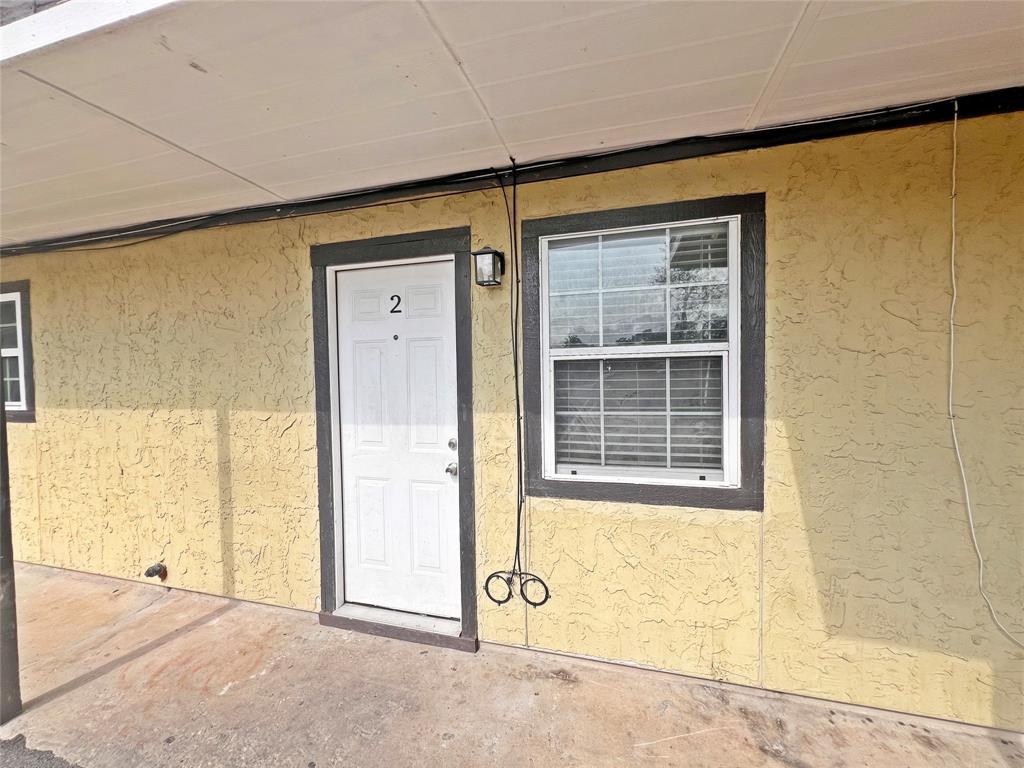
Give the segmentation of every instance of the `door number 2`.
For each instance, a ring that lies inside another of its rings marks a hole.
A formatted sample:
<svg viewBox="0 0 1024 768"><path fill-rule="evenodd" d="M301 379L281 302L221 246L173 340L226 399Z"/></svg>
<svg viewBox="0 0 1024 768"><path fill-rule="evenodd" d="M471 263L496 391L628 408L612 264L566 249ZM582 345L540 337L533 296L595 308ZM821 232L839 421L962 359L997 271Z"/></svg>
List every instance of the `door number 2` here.
<svg viewBox="0 0 1024 768"><path fill-rule="evenodd" d="M394 303L390 311L391 314L399 314L403 312L400 308L401 300L401 296L396 294L391 296L390 300L394 302Z"/></svg>

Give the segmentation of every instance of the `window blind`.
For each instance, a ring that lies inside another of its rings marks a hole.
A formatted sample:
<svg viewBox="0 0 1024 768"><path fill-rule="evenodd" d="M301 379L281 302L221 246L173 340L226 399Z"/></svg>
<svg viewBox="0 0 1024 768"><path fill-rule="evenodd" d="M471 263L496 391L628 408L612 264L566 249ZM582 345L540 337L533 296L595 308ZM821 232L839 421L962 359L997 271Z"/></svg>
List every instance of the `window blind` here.
<svg viewBox="0 0 1024 768"><path fill-rule="evenodd" d="M595 347L717 341L728 341L728 223L716 223L568 239L552 242L548 252L549 340L550 348Z"/></svg>
<svg viewBox="0 0 1024 768"><path fill-rule="evenodd" d="M635 359L559 360L554 362L555 460L558 471L572 473L572 466L639 467L674 469L722 469L723 382L722 356L702 357L666 357Z"/></svg>

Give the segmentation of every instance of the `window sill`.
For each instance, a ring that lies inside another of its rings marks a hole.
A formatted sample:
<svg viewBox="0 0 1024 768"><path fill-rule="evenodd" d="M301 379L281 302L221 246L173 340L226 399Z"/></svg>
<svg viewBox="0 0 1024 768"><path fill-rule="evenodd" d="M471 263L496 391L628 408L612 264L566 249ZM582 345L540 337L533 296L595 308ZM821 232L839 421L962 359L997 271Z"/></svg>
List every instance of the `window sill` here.
<svg viewBox="0 0 1024 768"><path fill-rule="evenodd" d="M724 510L763 511L763 488L756 489L705 484L697 485L672 485L624 481L602 481L587 479L557 479L542 477L527 477L527 494L536 497L569 499L623 503Z"/></svg>
<svg viewBox="0 0 1024 768"><path fill-rule="evenodd" d="M33 410L6 410L6 421L9 423L34 423L36 420L34 408Z"/></svg>
<svg viewBox="0 0 1024 768"><path fill-rule="evenodd" d="M552 475L546 474L542 477L546 481L573 483L588 482L598 484L614 483L619 484L690 488L740 489L737 485L729 483L721 479L707 479L703 480L692 477L684 477L674 476L656 477L648 475L638 475L634 477L609 472L608 475L593 473L574 475L557 473Z"/></svg>

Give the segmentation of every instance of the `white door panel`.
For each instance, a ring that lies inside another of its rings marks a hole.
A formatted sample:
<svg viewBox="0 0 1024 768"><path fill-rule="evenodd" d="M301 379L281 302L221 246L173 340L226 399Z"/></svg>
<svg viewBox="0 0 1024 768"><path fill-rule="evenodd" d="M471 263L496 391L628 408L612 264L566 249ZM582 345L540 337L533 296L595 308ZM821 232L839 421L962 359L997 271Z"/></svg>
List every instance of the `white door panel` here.
<svg viewBox="0 0 1024 768"><path fill-rule="evenodd" d="M459 456L448 442L457 438L457 407L454 263L450 260L337 271L337 327L341 452L344 601L456 619L461 613L458 479L445 471Z"/></svg>

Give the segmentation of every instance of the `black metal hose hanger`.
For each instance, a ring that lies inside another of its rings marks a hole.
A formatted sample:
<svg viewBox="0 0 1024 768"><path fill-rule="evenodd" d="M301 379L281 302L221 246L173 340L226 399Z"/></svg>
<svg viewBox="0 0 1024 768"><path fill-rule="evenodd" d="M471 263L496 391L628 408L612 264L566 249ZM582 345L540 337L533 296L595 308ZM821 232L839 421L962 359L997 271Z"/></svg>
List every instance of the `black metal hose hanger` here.
<svg viewBox="0 0 1024 768"><path fill-rule="evenodd" d="M550 599L550 592L545 582L539 577L531 573L518 570L508 570L491 573L485 582L485 591L489 599L499 605L509 602L516 593L515 582L518 581L518 593L522 600L533 607L540 607ZM539 599L532 599L528 589L530 585L538 585L542 591L543 596ZM500 592L497 596L494 591L499 583L503 585Z"/></svg>

